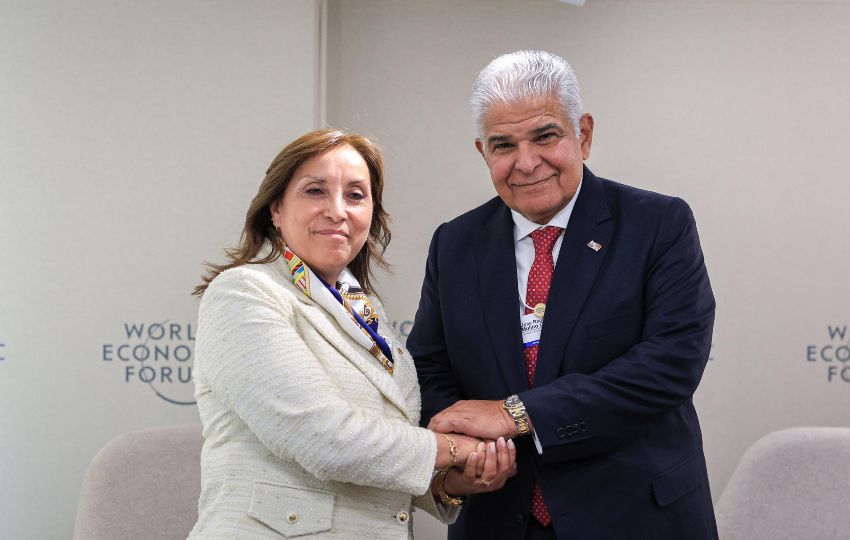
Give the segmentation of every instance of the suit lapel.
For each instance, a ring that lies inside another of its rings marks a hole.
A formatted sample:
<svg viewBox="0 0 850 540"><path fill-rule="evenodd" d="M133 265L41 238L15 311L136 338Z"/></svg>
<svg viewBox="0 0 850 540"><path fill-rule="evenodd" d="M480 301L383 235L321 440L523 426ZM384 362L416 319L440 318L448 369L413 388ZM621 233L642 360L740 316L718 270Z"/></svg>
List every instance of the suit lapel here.
<svg viewBox="0 0 850 540"><path fill-rule="evenodd" d="M348 361L355 365L369 380L391 402L404 413L409 420L414 421L413 414L406 405L406 400L402 390L395 380L397 370L393 376L389 375L377 359L361 346L342 329L333 317L312 299L308 297L291 283L290 278L280 271L282 280L292 291L298 300L301 307L300 311L316 330ZM393 354L398 354L394 347ZM387 320L381 322L387 325Z"/></svg>
<svg viewBox="0 0 850 540"><path fill-rule="evenodd" d="M370 381L377 388L398 408L412 421L410 413L405 405L405 398L393 376L389 375L378 360L346 334L332 317L325 312L323 308L305 296L303 300L310 301L313 305L304 304L303 314L323 337L336 348L345 359L355 365Z"/></svg>
<svg viewBox="0 0 850 540"><path fill-rule="evenodd" d="M381 334L386 338L393 354L394 366L394 372L392 378L401 395L401 402L407 407L402 409L407 417L415 424L419 423L421 408L421 398L418 384L418 380L412 357L402 345L398 337L393 330L388 329Z"/></svg>
<svg viewBox="0 0 850 540"><path fill-rule="evenodd" d="M535 377L535 385L543 385L557 377L562 363L570 361L563 358L566 346L574 330L576 323L608 252L613 234L613 222L605 199L602 183L585 167L581 190L566 230L559 254L547 303ZM598 251L588 246L591 240L602 246Z"/></svg>
<svg viewBox="0 0 850 540"><path fill-rule="evenodd" d="M484 241L476 244L480 292L486 325L498 364L510 393L516 393L527 389L527 381L523 362L522 341L519 324L519 299L518 295L513 230L514 225L508 208L502 205L491 220L487 223L483 232ZM514 271L502 271L501 268L512 268Z"/></svg>

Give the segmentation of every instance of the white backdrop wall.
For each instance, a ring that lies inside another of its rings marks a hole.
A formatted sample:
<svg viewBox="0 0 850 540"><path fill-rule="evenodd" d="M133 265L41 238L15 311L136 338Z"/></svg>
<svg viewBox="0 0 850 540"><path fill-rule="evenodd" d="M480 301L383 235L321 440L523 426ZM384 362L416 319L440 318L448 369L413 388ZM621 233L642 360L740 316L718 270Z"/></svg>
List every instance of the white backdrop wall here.
<svg viewBox="0 0 850 540"><path fill-rule="evenodd" d="M850 243L847 207L850 164L846 159L850 118L850 3L842 1L589 0L581 9L550 0L498 0L438 1L342 0L329 3L328 120L333 124L374 135L385 145L387 161L386 207L395 216L389 257L397 272L380 283L389 312L400 323L414 319L430 235L437 225L495 196L485 165L473 148L474 129L466 102L475 73L497 54L523 48L542 48L565 56L577 70L586 110L595 115L596 129L589 167L598 175L685 198L694 208L718 305L713 355L695 399L701 418L713 494L716 500L745 448L767 432L796 425L850 425ZM444 538L443 528L420 513L414 523L422 538Z"/></svg>
<svg viewBox="0 0 850 540"><path fill-rule="evenodd" d="M590 0L580 9L549 0L329 0L328 5L328 94L322 96L321 0L82 2L0 0L0 483L0 538L69 538L84 468L100 446L118 434L149 426L197 421L188 376L198 302L187 294L197 282L203 260L221 260L221 249L236 242L245 210L271 158L290 139L322 123L324 105L331 124L375 135L385 147L388 173L386 203L395 218L389 255L396 272L383 278L379 286L394 322L407 334L415 312L430 234L437 225L495 195L483 163L472 147L474 132L465 101L475 72L498 53L521 48L544 48L568 57L578 72L586 107L597 121L590 167L602 176L686 198L696 213L718 305L713 357L697 395L715 499L745 448L766 432L794 425L848 425L850 398L850 252L848 248L846 126L850 123L849 2L763 0ZM418 540L445 538L444 528L419 513L414 521Z"/></svg>
<svg viewBox="0 0 850 540"><path fill-rule="evenodd" d="M120 433L151 426L199 421L191 398L190 366L198 301L189 294L200 278L202 260L223 260L222 249L237 242L247 206L274 155L294 137L317 126L318 11L315 0L228 0L39 2L0 2L0 315L0 538L55 539L71 537L82 475L99 447Z"/></svg>

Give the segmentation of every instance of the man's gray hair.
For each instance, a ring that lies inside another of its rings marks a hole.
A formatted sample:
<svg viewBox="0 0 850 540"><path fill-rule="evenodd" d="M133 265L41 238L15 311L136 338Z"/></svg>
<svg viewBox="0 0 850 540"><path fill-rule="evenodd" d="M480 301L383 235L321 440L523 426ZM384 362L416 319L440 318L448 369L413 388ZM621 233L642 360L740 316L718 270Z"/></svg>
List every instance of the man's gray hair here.
<svg viewBox="0 0 850 540"><path fill-rule="evenodd" d="M479 135L483 137L483 117L489 108L496 103L515 103L528 99L544 99L551 96L557 97L563 112L574 128L576 135L580 135L579 121L583 113L577 80L574 71L567 61L556 55L544 51L522 50L505 54L496 58L480 71L473 85L470 100L470 105Z"/></svg>

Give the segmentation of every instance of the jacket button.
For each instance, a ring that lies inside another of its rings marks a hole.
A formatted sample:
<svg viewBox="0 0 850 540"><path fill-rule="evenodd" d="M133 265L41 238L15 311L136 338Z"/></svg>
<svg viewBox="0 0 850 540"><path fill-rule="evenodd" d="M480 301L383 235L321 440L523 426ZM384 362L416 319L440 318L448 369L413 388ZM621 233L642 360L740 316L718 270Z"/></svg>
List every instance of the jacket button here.
<svg viewBox="0 0 850 540"><path fill-rule="evenodd" d="M287 517L287 522L291 524L295 524L297 521L297 514L293 512L294 513L289 513Z"/></svg>
<svg viewBox="0 0 850 540"><path fill-rule="evenodd" d="M405 524L408 522L409 518L409 514L405 511L399 511L396 515L396 519L399 524Z"/></svg>
<svg viewBox="0 0 850 540"><path fill-rule="evenodd" d="M517 523L522 524L524 523L525 519L524 515L520 513L519 513L515 516Z"/></svg>

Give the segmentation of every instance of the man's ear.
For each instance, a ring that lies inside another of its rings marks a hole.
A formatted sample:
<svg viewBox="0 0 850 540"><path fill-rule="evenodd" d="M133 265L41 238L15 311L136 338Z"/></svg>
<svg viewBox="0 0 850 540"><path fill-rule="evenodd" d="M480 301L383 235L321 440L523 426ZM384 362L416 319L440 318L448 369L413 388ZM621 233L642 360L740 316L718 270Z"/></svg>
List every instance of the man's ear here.
<svg viewBox="0 0 850 540"><path fill-rule="evenodd" d="M587 160L589 158L592 141L594 122L592 115L585 113L580 119L580 142L583 160Z"/></svg>
<svg viewBox="0 0 850 540"><path fill-rule="evenodd" d="M484 159L484 156L485 158L483 145L480 139L481 138L476 138L475 141L475 146L477 150L481 155Z"/></svg>

